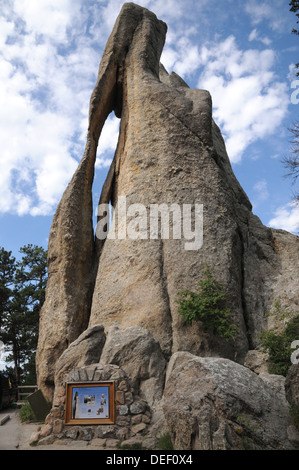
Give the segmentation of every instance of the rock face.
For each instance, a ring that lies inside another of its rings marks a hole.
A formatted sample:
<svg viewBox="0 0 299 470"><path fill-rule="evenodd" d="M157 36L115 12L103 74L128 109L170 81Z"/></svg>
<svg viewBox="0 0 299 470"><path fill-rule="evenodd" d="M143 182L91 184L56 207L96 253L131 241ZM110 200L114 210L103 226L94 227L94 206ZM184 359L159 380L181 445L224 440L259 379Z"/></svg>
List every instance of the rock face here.
<svg viewBox="0 0 299 470"><path fill-rule="evenodd" d="M293 364L290 368L287 375L286 380L285 386L286 392L286 397L289 403L292 404L299 406L299 364Z"/></svg>
<svg viewBox="0 0 299 470"><path fill-rule="evenodd" d="M250 370L232 361L221 358L200 358L187 353L181 352L174 354L164 393L164 413L176 449L212 450L275 449L291 449L292 447L288 439L286 422L288 424L288 405L281 385L276 390L259 376Z"/></svg>
<svg viewBox="0 0 299 470"><path fill-rule="evenodd" d="M114 325L108 329L106 342L100 358L100 362L106 364L110 363L118 366L124 368L131 378L133 388L142 395L151 407L156 402L160 401L162 397L165 379L166 362L161 350L159 343L154 339L148 331L138 326L128 328L122 331Z"/></svg>
<svg viewBox="0 0 299 470"><path fill-rule="evenodd" d="M242 365L248 351L254 351L258 345L256 334L267 325L265 314L270 311L277 299L292 312L298 309L299 238L286 232L265 227L252 212L251 204L232 171L221 133L212 116L212 100L208 91L191 89L176 73L169 74L159 62L167 29L166 24L146 9L132 3L125 3L122 8L106 46L100 65L98 79L91 98L86 149L81 162L64 194L54 217L49 239L49 278L45 302L41 311L37 363L38 385L50 402L61 396L60 385L72 368L97 363L118 365L129 375L136 392L151 406L163 396L166 364L179 352L192 355L193 370L176 368L175 376L168 378L165 396L169 397L181 376L192 388L192 380L204 387L197 392L197 405L188 397L194 412L183 411L187 436L183 438L174 436L176 445L207 448L228 446L220 435L229 429L234 447L237 413L243 413L242 402L254 413L261 414L263 405L269 400L279 415L275 423L272 412L267 411L259 424L265 436L272 426L280 426L285 417L280 401L275 404L271 387ZM228 306L238 330L236 341L227 343L203 331L199 324L184 325L178 313L177 292L184 289L194 290L207 265L228 293ZM118 143L114 157L101 193L99 209L110 203L114 209L112 223L108 237L103 236L103 228L107 218L101 210L95 233L92 224L92 188L96 151L102 128L108 115L112 111L121 119ZM215 421L215 410L208 400L211 384L221 393L216 400L222 416ZM265 439L265 446L271 449L280 438L286 443L284 426L279 437L275 432ZM254 403L250 397L240 395L248 383L253 394L260 390L260 403ZM176 421L174 407L166 403L165 414L170 426ZM210 438L204 442L193 426L208 428ZM220 384L222 380L233 381L230 391ZM204 419L200 425L198 414L202 406ZM204 378L212 376L211 383Z"/></svg>

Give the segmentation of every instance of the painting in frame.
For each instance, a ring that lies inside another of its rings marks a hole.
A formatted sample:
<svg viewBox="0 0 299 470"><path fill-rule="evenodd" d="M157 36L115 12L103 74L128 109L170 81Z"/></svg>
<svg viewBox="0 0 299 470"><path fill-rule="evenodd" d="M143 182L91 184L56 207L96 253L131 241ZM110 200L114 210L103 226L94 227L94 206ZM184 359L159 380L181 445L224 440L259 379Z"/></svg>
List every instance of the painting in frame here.
<svg viewBox="0 0 299 470"><path fill-rule="evenodd" d="M66 425L114 424L115 420L114 382L81 382L75 383L66 383L65 421Z"/></svg>

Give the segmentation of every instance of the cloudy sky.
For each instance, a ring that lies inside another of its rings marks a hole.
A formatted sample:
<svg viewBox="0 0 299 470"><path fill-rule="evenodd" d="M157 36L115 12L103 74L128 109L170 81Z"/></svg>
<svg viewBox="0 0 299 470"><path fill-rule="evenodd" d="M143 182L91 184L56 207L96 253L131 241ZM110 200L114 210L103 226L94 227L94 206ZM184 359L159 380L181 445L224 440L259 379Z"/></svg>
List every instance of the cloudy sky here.
<svg viewBox="0 0 299 470"><path fill-rule="evenodd" d="M47 239L53 215L62 194L84 152L90 94L95 84L102 52L123 2L119 0L0 0L0 245L17 256L20 247L30 242L47 248ZM284 177L286 171L280 160L291 151L289 129L298 118L299 103L299 79L293 65L299 61L298 52L299 38L291 33L297 18L290 11L287 0L140 0L139 4L155 12L168 26L167 39L161 61L169 72L176 71L191 87L208 89L212 94L214 118L222 131L235 174L252 202L254 213L259 216L264 224L299 233L299 209L292 202L294 187L291 180ZM98 151L93 197L97 202L117 141L119 121L112 114L105 124Z"/></svg>

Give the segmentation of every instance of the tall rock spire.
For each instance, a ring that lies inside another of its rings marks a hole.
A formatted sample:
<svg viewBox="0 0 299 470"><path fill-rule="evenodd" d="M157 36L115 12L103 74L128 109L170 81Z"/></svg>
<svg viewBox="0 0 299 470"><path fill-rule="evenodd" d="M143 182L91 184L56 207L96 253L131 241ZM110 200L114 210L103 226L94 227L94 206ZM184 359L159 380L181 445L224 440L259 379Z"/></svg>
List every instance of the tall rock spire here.
<svg viewBox="0 0 299 470"><path fill-rule="evenodd" d="M212 118L212 100L208 91L192 89L175 73L169 75L160 63L167 27L149 10L128 2L122 8L107 44L100 65L98 79L90 101L89 125L86 148L83 158L56 211L49 238L49 278L45 303L41 312L37 364L39 386L50 401L53 393L55 363L64 350L88 327L100 324L106 327L113 325L123 328L138 325L148 330L160 345L166 360L175 352L183 350L201 356L221 356L242 362L249 348L254 347L256 334L264 324L265 315L277 297L287 301L290 308L299 301L295 286L298 281L298 257L288 258L289 251L298 252L298 237L265 227L252 212L251 204L233 173L220 131ZM235 343L227 343L203 332L199 324L184 325L178 313L177 292L183 289L194 290L207 265L228 292L228 306L239 331ZM94 236L92 224L92 187L97 144L106 118L112 110L121 119L117 149L101 194L99 205L111 203L114 208L115 235L101 240ZM153 216L165 208L167 225L160 228ZM170 236L161 236L168 227ZM289 279L288 270L294 273L293 279Z"/></svg>

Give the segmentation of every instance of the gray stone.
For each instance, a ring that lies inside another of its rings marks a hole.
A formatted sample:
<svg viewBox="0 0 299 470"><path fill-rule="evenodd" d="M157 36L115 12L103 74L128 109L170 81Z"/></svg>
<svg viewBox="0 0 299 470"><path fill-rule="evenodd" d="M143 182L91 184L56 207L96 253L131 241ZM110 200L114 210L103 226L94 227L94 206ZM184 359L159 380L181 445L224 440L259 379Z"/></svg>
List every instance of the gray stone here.
<svg viewBox="0 0 299 470"><path fill-rule="evenodd" d="M124 416L128 414L129 413L129 409L127 405L120 405L118 409L119 414L120 416Z"/></svg>
<svg viewBox="0 0 299 470"><path fill-rule="evenodd" d="M65 383L64 382L66 378L71 381L87 381L93 378L95 374L94 368L89 369L87 366L98 362L106 339L106 336L102 325L97 325L83 332L63 353L57 361L55 375L55 386L54 403L58 392L58 386ZM76 371L72 370L76 368Z"/></svg>
<svg viewBox="0 0 299 470"><path fill-rule="evenodd" d="M142 416L143 415L140 414L132 416L131 422L133 426L134 425L139 424L142 420Z"/></svg>
<svg viewBox="0 0 299 470"><path fill-rule="evenodd" d="M142 422L140 423L135 425L131 427L131 430L133 434L135 434L142 433L147 427L148 426L144 423Z"/></svg>
<svg viewBox="0 0 299 470"><path fill-rule="evenodd" d="M40 439L38 442L38 445L49 445L53 444L56 438L55 437L53 434L50 435Z"/></svg>
<svg viewBox="0 0 299 470"><path fill-rule="evenodd" d="M93 439L90 443L91 446L100 447L102 448L106 446L106 439L98 438L94 438L96 439Z"/></svg>
<svg viewBox="0 0 299 470"><path fill-rule="evenodd" d="M166 362L164 358L159 344L146 329L139 326L130 327L124 330L122 330L115 326L108 328L106 341L101 356L101 363L105 363L116 364L128 373L131 379L136 392L142 394L149 405L153 405L155 401L159 401L162 397Z"/></svg>
<svg viewBox="0 0 299 470"><path fill-rule="evenodd" d="M143 437L139 435L136 435L126 440L121 443L121 447L126 447L126 446L130 447L135 445L137 444L141 444L143 440Z"/></svg>
<svg viewBox="0 0 299 470"><path fill-rule="evenodd" d="M200 358L195 356L187 358L185 362L181 361L169 374L164 394L163 409L166 421L174 443L175 449L218 450L227 449L238 450L250 446L251 448L268 450L275 449L292 449L293 445L288 438L288 406L283 392L283 384L275 378L265 377L265 380L247 368L228 359L220 358Z"/></svg>
<svg viewBox="0 0 299 470"><path fill-rule="evenodd" d="M126 427L121 427L123 428L118 429L116 433L116 437L117 439L122 441L128 439L128 438L130 434L130 429Z"/></svg>
<svg viewBox="0 0 299 470"><path fill-rule="evenodd" d="M147 437L149 438L144 438L144 441L143 439L142 444L144 449L148 449L150 450L155 449L157 442L157 440L156 439L152 437Z"/></svg>
<svg viewBox="0 0 299 470"><path fill-rule="evenodd" d="M83 426L85 427L80 427L79 432L79 438L80 440L89 441L93 438L94 434L94 429L93 427L89 427Z"/></svg>
<svg viewBox="0 0 299 470"><path fill-rule="evenodd" d="M146 402L139 400L141 401L136 401L130 405L130 412L135 415L136 414L141 414L145 412L147 407L147 406Z"/></svg>
<svg viewBox="0 0 299 470"><path fill-rule="evenodd" d="M122 415L118 414L120 415L116 416L116 424L120 426L128 426L130 424L131 418L129 415Z"/></svg>
<svg viewBox="0 0 299 470"><path fill-rule="evenodd" d="M42 438L47 436L51 434L52 430L52 426L51 426L48 424L44 424L41 429L40 432L40 437Z"/></svg>
<svg viewBox="0 0 299 470"><path fill-rule="evenodd" d="M80 428L78 427L73 427L68 429L67 429L65 433L65 437L71 439L75 440L79 436Z"/></svg>
<svg viewBox="0 0 299 470"><path fill-rule="evenodd" d="M258 374L263 373L267 373L268 371L268 355L258 350L249 350L245 357L244 364L247 367Z"/></svg>
<svg viewBox="0 0 299 470"><path fill-rule="evenodd" d="M290 368L287 375L285 385L286 397L289 403L291 404L295 404L299 406L299 364L293 364Z"/></svg>
<svg viewBox="0 0 299 470"><path fill-rule="evenodd" d="M107 439L106 442L106 448L112 448L116 449L117 448L120 441L118 440L120 439Z"/></svg>
<svg viewBox="0 0 299 470"><path fill-rule="evenodd" d="M114 425L98 425L95 431L95 438L107 438L105 439L111 438L115 438L116 429Z"/></svg>

